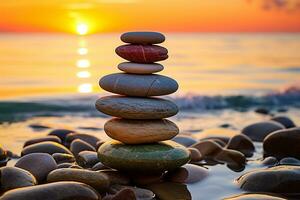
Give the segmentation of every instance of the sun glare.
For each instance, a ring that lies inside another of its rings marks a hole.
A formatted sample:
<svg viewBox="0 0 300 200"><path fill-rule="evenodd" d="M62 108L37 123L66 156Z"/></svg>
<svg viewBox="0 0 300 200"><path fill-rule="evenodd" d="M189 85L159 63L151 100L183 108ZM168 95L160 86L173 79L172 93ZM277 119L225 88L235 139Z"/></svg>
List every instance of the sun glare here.
<svg viewBox="0 0 300 200"><path fill-rule="evenodd" d="M78 24L76 28L77 33L80 35L86 35L88 32L88 26L89 25L85 24L81 23L83 24Z"/></svg>
<svg viewBox="0 0 300 200"><path fill-rule="evenodd" d="M76 64L78 68L86 68L90 67L90 61L86 59L82 59L78 60Z"/></svg>
<svg viewBox="0 0 300 200"><path fill-rule="evenodd" d="M92 92L93 88L92 89L92 84L88 83L85 83L78 86L78 92L81 93L88 93Z"/></svg>

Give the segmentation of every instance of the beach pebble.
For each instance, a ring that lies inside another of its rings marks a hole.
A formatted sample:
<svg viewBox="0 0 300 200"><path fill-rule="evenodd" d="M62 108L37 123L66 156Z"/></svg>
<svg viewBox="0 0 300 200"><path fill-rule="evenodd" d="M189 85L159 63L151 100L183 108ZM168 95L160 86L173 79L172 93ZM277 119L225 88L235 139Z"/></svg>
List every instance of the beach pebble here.
<svg viewBox="0 0 300 200"><path fill-rule="evenodd" d="M201 154L204 159L210 159L217 155L219 152L223 151L222 147L218 144L215 142L211 140L204 140L206 141L201 141L191 146L193 148L195 148L199 150Z"/></svg>
<svg viewBox="0 0 300 200"><path fill-rule="evenodd" d="M88 185L89 185L95 189L100 192L103 192L107 190L110 184L108 177L104 174L100 172L98 172L82 169L63 168L61 169L57 169L49 173L47 178L47 182L71 181L74 181L84 183Z"/></svg>
<svg viewBox="0 0 300 200"><path fill-rule="evenodd" d="M291 128L296 127L295 123L288 117L284 116L277 116L270 119L273 121L275 121L281 124L285 127L287 128Z"/></svg>
<svg viewBox="0 0 300 200"><path fill-rule="evenodd" d="M227 198L223 199L226 200L285 200L287 199L283 197L279 197L267 194L254 194L250 193L252 194L242 194L240 195Z"/></svg>
<svg viewBox="0 0 300 200"><path fill-rule="evenodd" d="M229 139L227 143L226 143L222 140L218 138L210 137L209 137L207 138L200 139L200 141L206 141L207 140L212 141L220 145L221 147L225 147L226 145L229 141Z"/></svg>
<svg viewBox="0 0 300 200"><path fill-rule="evenodd" d="M76 131L65 129L54 129L56 130L52 130L48 135L52 135L56 136L60 138L62 142L64 142L67 135L71 133L73 133Z"/></svg>
<svg viewBox="0 0 300 200"><path fill-rule="evenodd" d="M236 150L242 153L247 157L252 157L253 153L255 150L254 144L253 143L250 138L243 134L238 134L240 135L233 136L228 143L226 147L227 149L231 149Z"/></svg>
<svg viewBox="0 0 300 200"><path fill-rule="evenodd" d="M236 166L238 170L239 169L242 168L245 164L246 163L246 159L244 155L241 152L233 150L227 149L222 149L224 150L220 152L214 157L214 161L215 160L219 162L225 163L229 165L232 170L234 168L231 168Z"/></svg>
<svg viewBox="0 0 300 200"><path fill-rule="evenodd" d="M8 158L12 158L16 159L20 158L20 156L13 152L9 150L6 150L6 154Z"/></svg>
<svg viewBox="0 0 300 200"><path fill-rule="evenodd" d="M145 189L136 187L120 185L112 185L110 188L110 193L115 194L116 194L120 191L124 189L129 189L133 191L137 200L152 200L155 196L155 195L152 191Z"/></svg>
<svg viewBox="0 0 300 200"><path fill-rule="evenodd" d="M186 164L181 167L173 171L171 171L167 172L166 176L166 180L167 179L172 182L183 183L193 183L201 181L206 178L209 174L207 169L203 167L197 166L199 165L190 164Z"/></svg>
<svg viewBox="0 0 300 200"><path fill-rule="evenodd" d="M57 168L59 169L62 168L71 168L73 165L73 163L62 163L58 164Z"/></svg>
<svg viewBox="0 0 300 200"><path fill-rule="evenodd" d="M97 157L97 152L92 151L88 151L84 150L86 151L82 151L78 154L77 159L77 161L78 165L84 168L92 168L95 164L99 162L98 155Z"/></svg>
<svg viewBox="0 0 300 200"><path fill-rule="evenodd" d="M136 198L135 194L133 190L129 188L125 188L121 190L117 192L117 193L113 195L109 194L105 196L102 200L136 200Z"/></svg>
<svg viewBox="0 0 300 200"><path fill-rule="evenodd" d="M38 124L30 124L29 127L37 131L44 129L49 129L50 127L46 125Z"/></svg>
<svg viewBox="0 0 300 200"><path fill-rule="evenodd" d="M51 155L55 153L61 153L72 154L66 147L58 143L50 141L45 141L47 142L42 142L34 144L27 146L22 150L21 155L22 156L33 153L47 153Z"/></svg>
<svg viewBox="0 0 300 200"><path fill-rule="evenodd" d="M130 97L114 95L115 96L109 96L103 97L97 100L96 107L99 111L112 116L128 119L158 119L167 118L177 114L178 108L175 103L171 102L171 101L159 98L144 98Z"/></svg>
<svg viewBox="0 0 300 200"><path fill-rule="evenodd" d="M178 127L172 122L166 119L156 120L133 120L127 119L113 118L105 123L104 128L107 135L111 138L122 142L126 144L135 144L150 143L167 140L171 139L179 133Z"/></svg>
<svg viewBox="0 0 300 200"><path fill-rule="evenodd" d="M277 122L273 121L266 121L264 122L260 122L249 125L245 127L242 131L242 133L249 137L251 140L259 142L262 142L266 136L275 131L280 130L285 128L283 125Z"/></svg>
<svg viewBox="0 0 300 200"><path fill-rule="evenodd" d="M100 172L106 175L110 181L111 186L112 185L116 184L121 185L129 185L130 181L130 178L126 175L125 174L120 172L116 170L110 169L102 169L104 170L100 170L96 172Z"/></svg>
<svg viewBox="0 0 300 200"><path fill-rule="evenodd" d="M126 32L121 35L121 40L126 43L137 44L157 44L161 43L165 41L165 36L162 34L158 32Z"/></svg>
<svg viewBox="0 0 300 200"><path fill-rule="evenodd" d="M14 167L1 167L0 170L0 194L3 192L13 189L18 188L24 187L33 186L37 184L37 182L33 175L29 172L20 168Z"/></svg>
<svg viewBox="0 0 300 200"><path fill-rule="evenodd" d="M191 157L191 162L197 162L203 160L203 159L202 155L198 149L194 148L187 148L190 153Z"/></svg>
<svg viewBox="0 0 300 200"><path fill-rule="evenodd" d="M168 58L168 50L165 48L160 46L154 45L134 45L130 44L128 45L124 45L117 47L115 51L117 55L129 61L137 63L151 63L160 61L165 60Z"/></svg>
<svg viewBox="0 0 300 200"><path fill-rule="evenodd" d="M197 140L189 136L183 135L179 135L175 136L173 139L172 137L172 141L173 141L186 147L188 147L198 142Z"/></svg>
<svg viewBox="0 0 300 200"><path fill-rule="evenodd" d="M103 163L99 162L95 164L91 169L91 170L96 171L105 169L109 169L109 167L105 166Z"/></svg>
<svg viewBox="0 0 300 200"><path fill-rule="evenodd" d="M26 141L23 146L23 148L30 145L46 141L51 141L59 143L62 143L61 139L59 137L52 135L47 136L38 138L34 138Z"/></svg>
<svg viewBox="0 0 300 200"><path fill-rule="evenodd" d="M293 157L299 159L300 159L300 150L299 146L300 142L300 127L296 128L293 128L281 130L274 132L266 137L263 143L264 155L265 156L273 156L277 158L277 159L281 159L285 157Z"/></svg>
<svg viewBox="0 0 300 200"><path fill-rule="evenodd" d="M126 73L135 74L150 74L162 71L164 69L163 65L157 63L145 64L139 63L127 62L123 62L118 65L118 69Z"/></svg>
<svg viewBox="0 0 300 200"><path fill-rule="evenodd" d="M289 165L300 166L300 160L297 159L292 157L287 157L285 158L284 158L279 161L279 165Z"/></svg>
<svg viewBox="0 0 300 200"><path fill-rule="evenodd" d="M134 172L129 175L130 177L132 182L138 185L148 185L150 184L162 182L164 177L164 172L160 173L149 174L141 173L134 173Z"/></svg>
<svg viewBox="0 0 300 200"><path fill-rule="evenodd" d="M101 146L98 150L98 154L99 158L103 164L112 168L123 171L145 172L149 173L162 172L168 170L172 170L177 168L189 162L190 158L190 154L183 146L171 141L167 141L149 144L129 145L124 144L118 141L108 141Z"/></svg>
<svg viewBox="0 0 300 200"><path fill-rule="evenodd" d="M261 163L262 165L267 166L273 166L277 164L278 162L278 161L275 157L271 156L265 158L264 159Z"/></svg>
<svg viewBox="0 0 300 200"><path fill-rule="evenodd" d="M226 128L211 128L198 132L200 133L193 134L193 136L201 141L209 139L210 140L220 140L224 142L226 144L229 142L230 138L238 134L240 134L240 131Z"/></svg>
<svg viewBox="0 0 300 200"><path fill-rule="evenodd" d="M122 95L133 96L145 97L152 96L159 96L171 94L177 91L178 85L176 81L171 78L161 75L154 74L148 75L142 75L122 73L116 73L110 74L105 76L100 79L99 84L101 88L109 92Z"/></svg>
<svg viewBox="0 0 300 200"><path fill-rule="evenodd" d="M99 200L100 196L94 189L87 185L82 183L74 182L58 182L56 183L44 184L40 185L21 188L15 190L11 190L3 194L0 198L0 200L56 200L77 200L81 199L88 200Z"/></svg>
<svg viewBox="0 0 300 200"><path fill-rule="evenodd" d="M68 135L65 140L66 140L66 146L69 146L73 140L78 139L79 139L89 144L95 148L99 147L98 146L98 143L103 141L100 140L100 139L95 136L87 134L81 133L72 133Z"/></svg>
<svg viewBox="0 0 300 200"><path fill-rule="evenodd" d="M161 200L192 200L191 194L190 193L186 185L181 183L168 182L164 182L162 183L158 183L147 185L146 188L150 190Z"/></svg>
<svg viewBox="0 0 300 200"><path fill-rule="evenodd" d="M96 149L88 143L84 141L83 141L80 139L76 139L74 140L73 140L70 146L70 149L74 156L77 157L78 157L78 154L83 151L94 151L95 153Z"/></svg>
<svg viewBox="0 0 300 200"><path fill-rule="evenodd" d="M3 160L7 158L7 154L5 150L0 146L0 160Z"/></svg>
<svg viewBox="0 0 300 200"><path fill-rule="evenodd" d="M270 112L270 110L266 108L258 108L254 110L256 111L255 112L259 114L266 115L268 115Z"/></svg>
<svg viewBox="0 0 300 200"><path fill-rule="evenodd" d="M71 163L75 162L75 160L74 156L70 154L60 153L56 153L52 154L52 156L56 162L57 164L64 163Z"/></svg>
<svg viewBox="0 0 300 200"><path fill-rule="evenodd" d="M15 167L18 167L28 171L35 177L39 184L45 181L48 174L49 173L57 168L57 164L53 157L50 155L46 153L32 153L22 157L16 162Z"/></svg>
<svg viewBox="0 0 300 200"><path fill-rule="evenodd" d="M299 194L300 188L300 166L289 166L286 165L282 166L278 166L265 169L260 169L251 171L243 175L236 180L241 189L251 192L266 192L282 194L290 195L295 194Z"/></svg>

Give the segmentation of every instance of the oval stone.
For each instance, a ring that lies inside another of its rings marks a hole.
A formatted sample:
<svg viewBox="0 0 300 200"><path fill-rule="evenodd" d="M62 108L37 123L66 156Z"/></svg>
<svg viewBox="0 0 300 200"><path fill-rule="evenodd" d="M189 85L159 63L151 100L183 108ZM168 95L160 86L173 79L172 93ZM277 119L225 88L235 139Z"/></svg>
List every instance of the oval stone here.
<svg viewBox="0 0 300 200"><path fill-rule="evenodd" d="M62 153L73 154L67 148L60 144L55 142L47 141L46 142L42 142L34 144L27 146L22 150L21 154L22 156L33 153L47 153L51 155L55 153Z"/></svg>
<svg viewBox="0 0 300 200"><path fill-rule="evenodd" d="M163 65L157 63L145 64L129 62L123 62L118 65L118 69L127 73L138 74L150 74L162 71L164 69Z"/></svg>
<svg viewBox="0 0 300 200"><path fill-rule="evenodd" d="M11 190L3 194L0 198L0 200L45 200L49 199L54 200L75 200L79 199L90 200L99 200L100 196L93 188L83 183L73 182L67 181L69 182L62 182L52 183L40 185L21 188L15 190Z"/></svg>
<svg viewBox="0 0 300 200"><path fill-rule="evenodd" d="M126 144L132 144L151 143L161 141L168 140L172 138L178 134L179 130L177 126L172 122L166 119L158 120L133 120L125 119L115 118L105 122L104 129L107 135L113 139L120 141Z"/></svg>
<svg viewBox="0 0 300 200"><path fill-rule="evenodd" d="M158 32L126 32L121 35L121 40L126 43L139 44L157 44L161 43L165 41L165 36L162 34Z"/></svg>
<svg viewBox="0 0 300 200"><path fill-rule="evenodd" d="M42 142L49 141L60 143L62 143L62 142L60 138L54 135L48 135L48 136L36 138L31 139L26 141L23 146L24 147L34 144Z"/></svg>
<svg viewBox="0 0 300 200"><path fill-rule="evenodd" d="M102 77L99 82L100 87L106 91L118 94L130 96L148 97L149 96L159 96L171 94L177 91L178 85L176 81L168 77L154 74L150 75L141 75L121 73L115 73Z"/></svg>
<svg viewBox="0 0 300 200"><path fill-rule="evenodd" d="M124 45L117 47L115 51L117 55L129 61L137 63L151 63L159 61L166 60L168 57L168 50L165 48L160 46L154 45Z"/></svg>
<svg viewBox="0 0 300 200"><path fill-rule="evenodd" d="M158 119L167 118L176 115L178 111L178 107L171 101L159 98L144 98L130 97L114 95L115 96L108 96L100 98L96 102L96 107L99 111L111 116L113 116L128 119Z"/></svg>
<svg viewBox="0 0 300 200"><path fill-rule="evenodd" d="M112 168L117 169L123 171L127 171L144 172L151 173L160 172L168 170L173 170L187 163L190 159L190 155L188 151L182 146L172 141L167 141L156 143L151 144L129 145L124 144L118 141L108 141L99 148L98 153L99 158L103 164Z"/></svg>

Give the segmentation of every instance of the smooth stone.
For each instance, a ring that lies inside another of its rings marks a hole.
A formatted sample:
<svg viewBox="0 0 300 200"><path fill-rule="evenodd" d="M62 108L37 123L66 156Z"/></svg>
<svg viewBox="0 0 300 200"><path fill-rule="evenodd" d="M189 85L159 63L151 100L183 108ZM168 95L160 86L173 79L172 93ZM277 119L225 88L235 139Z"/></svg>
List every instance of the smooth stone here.
<svg viewBox="0 0 300 200"><path fill-rule="evenodd" d="M234 170L235 169L231 167L237 166L236 170L242 169L245 164L246 164L246 160L245 156L241 152L233 150L227 149L222 149L224 150L220 152L214 157L214 161L215 160L219 162L225 163L231 166L230 168Z"/></svg>
<svg viewBox="0 0 300 200"><path fill-rule="evenodd" d="M0 167L2 167L6 166L9 160L9 158L4 158L6 159L0 160Z"/></svg>
<svg viewBox="0 0 300 200"><path fill-rule="evenodd" d="M70 146L70 149L72 153L73 153L76 158L80 152L85 151L94 151L95 153L96 149L93 146L86 142L79 139L74 139L76 140L73 140Z"/></svg>
<svg viewBox="0 0 300 200"><path fill-rule="evenodd" d="M31 139L26 141L23 146L23 148L30 145L46 141L50 141L58 143L62 143L61 139L59 137L52 135L47 136L38 138Z"/></svg>
<svg viewBox="0 0 300 200"><path fill-rule="evenodd" d="M29 127L37 131L39 131L43 129L50 129L50 127L46 125L38 124L30 124Z"/></svg>
<svg viewBox="0 0 300 200"><path fill-rule="evenodd" d="M77 157L77 161L78 165L84 168L91 168L96 164L99 162L100 162L97 155L97 152L91 151L81 151L78 155Z"/></svg>
<svg viewBox="0 0 300 200"><path fill-rule="evenodd" d="M253 194L249 193L251 194L242 194L240 195L227 198L223 199L226 200L286 200L286 198L282 197L283 198L267 194Z"/></svg>
<svg viewBox="0 0 300 200"><path fill-rule="evenodd" d="M135 74L150 74L162 71L164 69L163 65L157 63L145 64L139 63L127 62L123 62L118 65L118 69L126 73Z"/></svg>
<svg viewBox="0 0 300 200"><path fill-rule="evenodd" d="M249 125L244 128L243 129L241 132L249 137L251 140L259 142L262 142L266 136L267 136L271 133L278 130L284 129L285 127L279 123L274 121L267 121L263 122L260 122Z"/></svg>
<svg viewBox="0 0 300 200"><path fill-rule="evenodd" d="M104 174L109 178L111 186L112 185L116 184L121 185L129 185L130 183L130 178L126 175L124 173L120 173L119 171L111 169L105 169L97 171L100 172Z"/></svg>
<svg viewBox="0 0 300 200"><path fill-rule="evenodd" d="M256 113L264 115L268 115L270 112L270 110L266 108L258 108L254 110Z"/></svg>
<svg viewBox="0 0 300 200"><path fill-rule="evenodd" d="M55 153L61 153L72 154L72 152L70 151L64 146L58 143L49 141L45 141L47 142L42 142L34 144L27 146L22 150L21 155L22 156L33 153L47 153L51 155Z"/></svg>
<svg viewBox="0 0 300 200"><path fill-rule="evenodd" d="M33 175L29 172L20 168L14 167L1 167L0 170L0 194L3 192L14 189L19 188L31 186L33 186L37 184L37 182Z"/></svg>
<svg viewBox="0 0 300 200"><path fill-rule="evenodd" d="M269 157L264 158L264 159L261 163L262 165L267 166L273 166L277 164L278 162L278 161L275 157L271 156Z"/></svg>
<svg viewBox="0 0 300 200"><path fill-rule="evenodd" d="M165 119L157 120L134 120L117 118L113 118L105 123L104 128L107 135L111 138L122 142L126 144L137 144L150 143L162 141L171 139L179 133L179 129L174 123L169 120Z"/></svg>
<svg viewBox="0 0 300 200"><path fill-rule="evenodd" d="M138 45L130 44L128 45L124 45L117 47L115 51L117 55L118 55L124 59L132 62L139 63L151 63L166 60L168 57L168 50L165 48L160 46L154 45Z"/></svg>
<svg viewBox="0 0 300 200"><path fill-rule="evenodd" d="M190 193L186 185L185 184L169 182L165 182L161 183L157 183L148 185L145 187L155 193L156 196L161 200L192 200L191 194Z"/></svg>
<svg viewBox="0 0 300 200"><path fill-rule="evenodd" d="M199 150L201 154L204 159L210 159L212 158L222 151L223 151L222 146L221 146L215 142L211 140L204 140L206 141L202 141L195 143L197 144L192 145L191 148L195 148Z"/></svg>
<svg viewBox="0 0 300 200"><path fill-rule="evenodd" d="M127 33L123 33L120 38L121 40L122 41L126 43L137 44L157 44L161 43L165 41L165 36L162 34L158 32L125 32Z"/></svg>
<svg viewBox="0 0 300 200"><path fill-rule="evenodd" d="M109 92L122 95L131 96L145 97L154 96L159 96L171 94L177 91L178 87L178 83L173 79L166 76L155 74L146 75L142 75L123 73L116 73L110 74L105 76L100 79L99 84L101 88Z"/></svg>
<svg viewBox="0 0 300 200"><path fill-rule="evenodd" d="M208 138L204 138L199 141L203 141L207 140L212 141L218 144L222 147L225 147L229 141L229 139L227 143L226 143L222 140L218 138L210 137Z"/></svg>
<svg viewBox="0 0 300 200"><path fill-rule="evenodd" d="M65 140L66 140L66 145L69 146L73 140L78 139L79 139L90 144L91 145L95 148L97 149L98 145L98 142L101 142L101 140L95 136L87 134L81 133L72 133L68 135Z"/></svg>
<svg viewBox="0 0 300 200"><path fill-rule="evenodd" d="M198 142L197 140L189 136L183 135L177 135L176 137L172 138L172 141L176 142L186 147L188 147Z"/></svg>
<svg viewBox="0 0 300 200"><path fill-rule="evenodd" d="M197 166L199 165L190 164L186 164L181 167L173 171L169 171L166 175L166 177L169 181L173 182L182 183L195 183L204 180L209 174L207 169L203 167Z"/></svg>
<svg viewBox="0 0 300 200"><path fill-rule="evenodd" d="M117 193L113 195L109 194L105 196L102 200L136 200L136 198L135 194L133 190L129 188L125 188L121 190L117 192Z"/></svg>
<svg viewBox="0 0 300 200"><path fill-rule="evenodd" d="M249 137L243 134L238 134L240 135L236 135L231 138L226 147L228 149L236 150L242 153L247 157L252 157L253 153L255 150L254 144L253 143Z"/></svg>
<svg viewBox="0 0 300 200"><path fill-rule="evenodd" d="M91 169L91 170L96 171L106 169L111 169L109 168L102 163L100 162L96 163Z"/></svg>
<svg viewBox="0 0 300 200"><path fill-rule="evenodd" d="M99 200L100 196L94 189L87 185L82 183L67 181L69 182L62 182L52 183L34 186L26 187L14 190L11 190L3 194L0 198L0 200Z"/></svg>
<svg viewBox="0 0 300 200"><path fill-rule="evenodd" d="M130 97L114 95L115 96L108 96L99 98L96 103L96 107L99 111L111 116L123 118L128 119L158 119L167 118L176 115L178 112L178 107L172 102L168 100L159 98L144 98Z"/></svg>
<svg viewBox="0 0 300 200"><path fill-rule="evenodd" d="M8 158L12 158L16 159L20 158L20 156L16 154L9 150L6 150L6 154Z"/></svg>
<svg viewBox="0 0 300 200"><path fill-rule="evenodd" d="M84 183L91 186L92 187L98 191L103 192L107 190L110 184L108 177L104 173L98 172L82 169L63 168L61 169L57 169L48 174L47 179L48 182L69 181L74 181Z"/></svg>
<svg viewBox="0 0 300 200"><path fill-rule="evenodd" d="M7 153L0 145L0 160L3 160L7 158Z"/></svg>
<svg viewBox="0 0 300 200"><path fill-rule="evenodd" d="M264 140L263 144L264 156L273 156L277 158L277 159L281 159L285 157L293 157L299 159L300 159L300 150L299 146L300 142L300 127L296 128L293 128L281 130L274 132L266 137Z"/></svg>
<svg viewBox="0 0 300 200"><path fill-rule="evenodd" d="M98 156L103 164L112 168L124 171L146 172L149 173L162 172L168 170L172 170L177 168L189 162L190 158L190 154L183 146L176 143L172 141L167 141L156 143L150 144L130 145L126 145L118 141L108 141L101 146L98 150Z"/></svg>
<svg viewBox="0 0 300 200"><path fill-rule="evenodd" d="M290 195L296 194L299 195L300 187L300 166L290 166L284 165L286 166L278 166L265 169L260 169L251 171L243 175L237 179L238 186L242 189L251 192L266 192Z"/></svg>
<svg viewBox="0 0 300 200"><path fill-rule="evenodd" d="M68 168L75 169L83 169L83 168L75 163L74 163Z"/></svg>
<svg viewBox="0 0 300 200"><path fill-rule="evenodd" d="M275 121L281 124L285 127L287 128L291 128L296 127L295 123L289 118L285 116L277 116L270 119L273 121Z"/></svg>
<svg viewBox="0 0 300 200"><path fill-rule="evenodd" d="M52 130L48 135L53 135L59 137L61 140L62 141L64 142L67 135L71 134L69 133L73 133L76 131L65 129L54 129L56 130Z"/></svg>
<svg viewBox="0 0 300 200"><path fill-rule="evenodd" d="M162 182L164 177L164 173L147 174L143 173L133 173L129 174L130 177L132 182L138 185L147 185Z"/></svg>
<svg viewBox="0 0 300 200"><path fill-rule="evenodd" d="M60 153L54 153L52 156L56 162L57 164L66 163L71 163L75 162L75 158L74 156L70 154Z"/></svg>
<svg viewBox="0 0 300 200"><path fill-rule="evenodd" d="M116 185L112 185L110 188L109 192L115 194L124 189L131 189L134 193L135 195L137 200L152 200L155 196L155 194L151 191L146 189L135 187L130 186Z"/></svg>
<svg viewBox="0 0 300 200"><path fill-rule="evenodd" d="M73 165L73 163L60 163L59 165L58 163L57 169L66 168L71 168Z"/></svg>
<svg viewBox="0 0 300 200"><path fill-rule="evenodd" d="M300 160L297 159L292 157L287 157L282 159L281 159L279 163L279 165L289 165L300 166Z"/></svg>
<svg viewBox="0 0 300 200"><path fill-rule="evenodd" d="M39 184L45 181L49 173L54 170L57 169L57 164L53 157L50 155L46 153L32 153L22 157L16 162L15 167L18 167L28 171L35 177Z"/></svg>
<svg viewBox="0 0 300 200"><path fill-rule="evenodd" d="M202 160L203 159L202 155L198 149L194 148L187 148L190 153L191 157L191 162L197 162Z"/></svg>

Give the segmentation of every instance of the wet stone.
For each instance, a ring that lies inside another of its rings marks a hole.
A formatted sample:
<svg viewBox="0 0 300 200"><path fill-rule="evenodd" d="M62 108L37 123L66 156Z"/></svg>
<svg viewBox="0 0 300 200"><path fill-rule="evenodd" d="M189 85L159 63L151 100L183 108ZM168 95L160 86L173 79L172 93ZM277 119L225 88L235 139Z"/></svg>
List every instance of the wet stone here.
<svg viewBox="0 0 300 200"><path fill-rule="evenodd" d="M287 157L282 159L281 159L279 163L279 165L289 165L300 166L300 160L297 159L292 157Z"/></svg>
<svg viewBox="0 0 300 200"><path fill-rule="evenodd" d="M109 192L113 194L117 194L118 192L123 190L125 189L129 189L133 191L137 200L152 200L155 196L153 192L149 190L142 188L134 187L130 186L118 185L112 185L109 190Z"/></svg>
<svg viewBox="0 0 300 200"><path fill-rule="evenodd" d="M58 137L54 135L50 135L48 136L37 138L32 139L28 140L25 142L23 147L24 147L34 144L47 141L50 141L58 143L62 143L61 139Z"/></svg>
<svg viewBox="0 0 300 200"><path fill-rule="evenodd" d="M235 136L233 136L228 143L226 147L228 149L236 150L242 153L247 157L252 157L253 153L255 150L254 144L253 143L250 138L245 135L241 134Z"/></svg>
<svg viewBox="0 0 300 200"><path fill-rule="evenodd" d="M145 187L155 193L156 196L161 200L182 199L187 200L191 200L192 198L190 193L185 184L179 183L168 182L164 182L162 183L157 183L148 185Z"/></svg>
<svg viewBox="0 0 300 200"><path fill-rule="evenodd" d="M104 174L109 178L111 186L112 185L116 184L121 185L128 185L130 182L130 178L126 175L125 174L120 172L116 170L110 169L105 169L97 171Z"/></svg>
<svg viewBox="0 0 300 200"><path fill-rule="evenodd" d="M287 199L283 197L279 197L267 194L253 194L249 193L251 194L243 194L236 196L226 198L223 200L285 200Z"/></svg>
<svg viewBox="0 0 300 200"><path fill-rule="evenodd" d="M199 150L201 154L204 159L210 159L217 155L219 152L223 151L222 147L218 144L215 142L211 140L204 140L206 141L201 141L191 146L193 148L195 148Z"/></svg>
<svg viewBox="0 0 300 200"><path fill-rule="evenodd" d="M73 133L69 134L66 138L66 146L70 146L68 145L71 144L73 140L78 139L79 139L89 144L95 148L96 148L98 147L97 143L100 142L101 142L100 139L92 135L81 133Z"/></svg>
<svg viewBox="0 0 300 200"><path fill-rule="evenodd" d="M72 153L73 153L75 157L78 157L79 153L83 151L94 151L95 153L96 149L88 143L79 139L74 139L76 140L73 140L70 146L70 149Z"/></svg>
<svg viewBox="0 0 300 200"><path fill-rule="evenodd" d="M289 118L285 116L277 116L270 119L273 121L275 121L281 124L285 127L288 128L292 128L296 127L295 123Z"/></svg>
<svg viewBox="0 0 300 200"><path fill-rule="evenodd" d="M179 135L175 136L173 139L172 137L172 141L176 142L186 147L188 147L198 142L197 140L189 136L183 135Z"/></svg>
<svg viewBox="0 0 300 200"><path fill-rule="evenodd" d="M61 140L62 141L64 142L67 135L71 133L73 133L76 131L65 129L54 129L56 130L52 130L48 135L53 135L59 137Z"/></svg>
<svg viewBox="0 0 300 200"><path fill-rule="evenodd" d="M136 198L135 194L133 190L129 188L125 188L119 191L115 194L113 195L109 194L104 197L103 200L136 200Z"/></svg>
<svg viewBox="0 0 300 200"><path fill-rule="evenodd" d="M75 162L75 160L74 156L70 154L60 153L54 153L52 156L56 162L57 164L66 163L71 163Z"/></svg>
<svg viewBox="0 0 300 200"><path fill-rule="evenodd" d="M47 153L51 155L55 153L60 153L73 154L67 148L60 144L55 142L47 141L46 142L42 142L34 144L27 146L22 150L21 155L22 156L33 153Z"/></svg>
<svg viewBox="0 0 300 200"><path fill-rule="evenodd" d="M203 159L202 155L198 149L194 148L187 148L190 153L191 157L191 162L197 162L203 160Z"/></svg>
<svg viewBox="0 0 300 200"><path fill-rule="evenodd" d="M273 166L277 164L278 162L278 161L275 157L271 156L265 158L264 159L261 163L262 165L267 166Z"/></svg>
<svg viewBox="0 0 300 200"><path fill-rule="evenodd" d="M91 151L82 151L78 154L77 158L77 162L81 167L86 168L91 168L96 164L99 162L100 162L98 156L97 157L97 152Z"/></svg>

